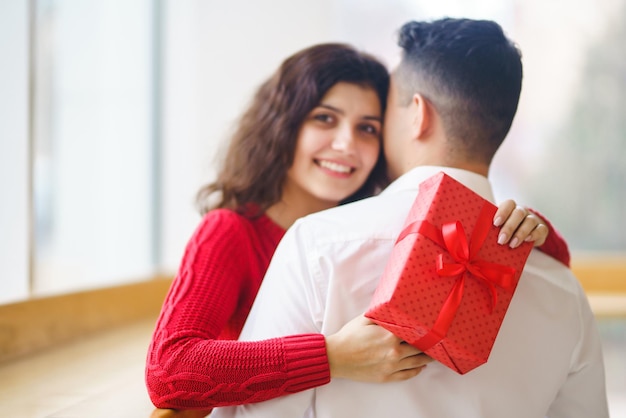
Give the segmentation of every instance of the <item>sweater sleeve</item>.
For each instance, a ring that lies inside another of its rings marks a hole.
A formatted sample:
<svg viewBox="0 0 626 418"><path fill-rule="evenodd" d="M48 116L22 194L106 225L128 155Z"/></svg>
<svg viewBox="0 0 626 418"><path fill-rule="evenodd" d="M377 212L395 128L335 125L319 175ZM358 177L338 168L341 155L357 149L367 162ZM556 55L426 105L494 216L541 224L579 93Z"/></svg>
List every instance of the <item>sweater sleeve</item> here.
<svg viewBox="0 0 626 418"><path fill-rule="evenodd" d="M177 276L174 280L163 305L148 353L145 372L147 390L154 405L159 408L188 409L203 409L261 401L319 386L331 381L324 337L320 334L297 335L254 342L245 342L217 339L240 307L242 296L247 290L251 263L242 262L241 239L245 240L246 231L228 218L221 217L202 223L188 244Z"/></svg>
<svg viewBox="0 0 626 418"><path fill-rule="evenodd" d="M541 218L549 228L549 232L545 242L538 249L559 261L568 267L570 267L570 262L571 258L568 245L564 238L550 222L546 217L534 209L527 208L533 213Z"/></svg>

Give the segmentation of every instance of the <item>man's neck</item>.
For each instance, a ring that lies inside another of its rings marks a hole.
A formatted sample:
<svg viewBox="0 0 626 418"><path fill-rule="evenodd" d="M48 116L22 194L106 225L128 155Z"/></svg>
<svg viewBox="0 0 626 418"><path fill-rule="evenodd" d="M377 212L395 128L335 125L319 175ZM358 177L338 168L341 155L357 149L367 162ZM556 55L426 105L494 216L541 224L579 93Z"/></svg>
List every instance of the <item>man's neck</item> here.
<svg viewBox="0 0 626 418"><path fill-rule="evenodd" d="M453 164L448 164L444 166L465 170L472 172L483 176L488 177L489 170L489 166L484 164L480 164L467 162L461 163L457 162Z"/></svg>
<svg viewBox="0 0 626 418"><path fill-rule="evenodd" d="M432 161L430 162L424 162L415 165L404 171L401 175L404 174L414 168L424 166L431 166L448 167L463 170L469 171L482 176L488 177L489 170L489 166L484 164L478 164L466 162L462 163L457 162L453 163L450 162Z"/></svg>

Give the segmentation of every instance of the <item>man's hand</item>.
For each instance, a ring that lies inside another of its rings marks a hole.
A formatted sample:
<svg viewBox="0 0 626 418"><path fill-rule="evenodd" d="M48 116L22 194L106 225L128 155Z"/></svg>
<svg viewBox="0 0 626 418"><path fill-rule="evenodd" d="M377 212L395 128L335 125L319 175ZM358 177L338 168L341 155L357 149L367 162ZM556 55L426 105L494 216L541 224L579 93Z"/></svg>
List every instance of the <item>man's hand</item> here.
<svg viewBox="0 0 626 418"><path fill-rule="evenodd" d="M419 374L432 359L414 347L406 343L387 330L363 316L359 316L348 323L338 332L325 338L330 368L331 378L344 378L357 381L379 383L406 380Z"/></svg>

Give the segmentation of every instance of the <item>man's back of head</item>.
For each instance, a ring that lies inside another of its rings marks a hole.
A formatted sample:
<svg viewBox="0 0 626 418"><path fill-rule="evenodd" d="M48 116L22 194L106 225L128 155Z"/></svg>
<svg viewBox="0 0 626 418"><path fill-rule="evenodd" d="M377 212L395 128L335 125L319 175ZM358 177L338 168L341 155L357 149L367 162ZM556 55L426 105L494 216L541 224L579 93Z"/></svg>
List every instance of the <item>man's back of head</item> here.
<svg viewBox="0 0 626 418"><path fill-rule="evenodd" d="M521 89L522 73L521 55L518 49L505 35L501 27L493 21L446 18L430 22L408 22L400 30L398 43L402 50L402 60L394 74L395 87L398 98L396 105L408 106L415 94L421 94L435 109L441 121L448 143L449 152L457 154L456 158L479 161L488 166L493 156L509 131L517 108Z"/></svg>

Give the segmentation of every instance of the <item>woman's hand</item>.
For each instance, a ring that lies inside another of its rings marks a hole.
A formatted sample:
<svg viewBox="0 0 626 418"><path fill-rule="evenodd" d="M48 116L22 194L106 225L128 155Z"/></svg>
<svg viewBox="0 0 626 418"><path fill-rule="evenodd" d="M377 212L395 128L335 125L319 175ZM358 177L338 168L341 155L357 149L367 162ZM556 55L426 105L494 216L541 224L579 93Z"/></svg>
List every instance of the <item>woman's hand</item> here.
<svg viewBox="0 0 626 418"><path fill-rule="evenodd" d="M357 381L379 383L405 380L414 377L422 371L426 364L432 361L430 357L400 339L390 332L363 316L359 316L348 323L338 332L325 338L330 368L331 378L344 378Z"/></svg>
<svg viewBox="0 0 626 418"><path fill-rule="evenodd" d="M500 204L494 218L494 226L502 226L498 239L498 243L503 245L509 243L510 248L515 248L524 242L533 242L536 247L543 245L549 233L549 229L543 219L521 206L516 204L514 200L506 200Z"/></svg>

